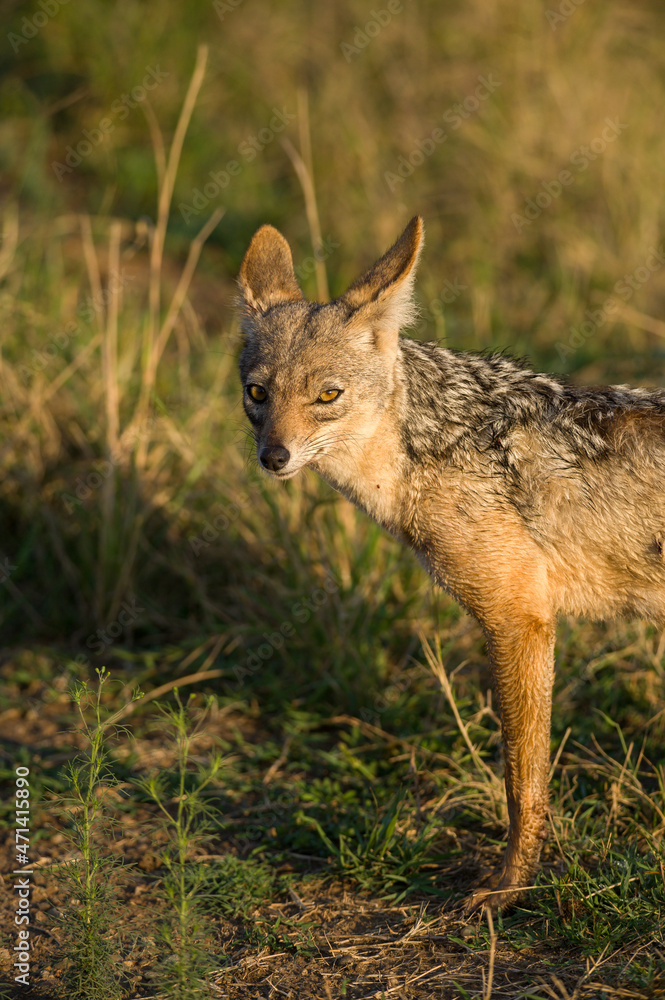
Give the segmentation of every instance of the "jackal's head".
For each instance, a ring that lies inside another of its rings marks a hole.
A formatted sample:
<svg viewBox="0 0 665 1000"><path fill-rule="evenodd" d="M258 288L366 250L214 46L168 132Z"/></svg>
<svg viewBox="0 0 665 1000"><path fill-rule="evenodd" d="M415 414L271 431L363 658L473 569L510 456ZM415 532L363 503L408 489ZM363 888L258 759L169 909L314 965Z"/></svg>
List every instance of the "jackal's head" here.
<svg viewBox="0 0 665 1000"><path fill-rule="evenodd" d="M282 480L334 453L344 453L352 462L354 452L373 434L394 393L399 330L413 319L412 289L415 267L423 240L422 220L416 216L386 254L339 298L325 305L306 301L295 277L290 249L283 235L267 224L255 233L241 266L239 281L242 299L245 343L240 362L245 410L254 430L260 466Z"/></svg>

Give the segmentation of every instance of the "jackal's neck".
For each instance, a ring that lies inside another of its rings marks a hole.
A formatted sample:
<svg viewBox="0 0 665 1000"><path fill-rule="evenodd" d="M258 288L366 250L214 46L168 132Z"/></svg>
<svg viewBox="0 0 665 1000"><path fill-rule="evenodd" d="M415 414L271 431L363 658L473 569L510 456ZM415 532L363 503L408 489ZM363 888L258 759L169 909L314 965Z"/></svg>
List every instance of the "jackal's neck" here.
<svg viewBox="0 0 665 1000"><path fill-rule="evenodd" d="M367 427L363 435L358 434L345 446L320 457L313 466L329 484L393 534L400 536L403 531L403 519L404 497L407 486L407 468L409 463L404 447L404 438L401 420L406 407L406 390L402 377L398 375L390 397L382 402L382 407L371 427Z"/></svg>
<svg viewBox="0 0 665 1000"><path fill-rule="evenodd" d="M407 534L412 518L409 512L421 479L433 465L440 469L466 428L465 404L483 393L480 384L465 370L462 356L432 344L424 344L400 337L395 361L393 386L389 397L377 402L376 418L369 432L318 460L314 466L330 484L395 535ZM460 404L456 408L449 405L450 395Z"/></svg>

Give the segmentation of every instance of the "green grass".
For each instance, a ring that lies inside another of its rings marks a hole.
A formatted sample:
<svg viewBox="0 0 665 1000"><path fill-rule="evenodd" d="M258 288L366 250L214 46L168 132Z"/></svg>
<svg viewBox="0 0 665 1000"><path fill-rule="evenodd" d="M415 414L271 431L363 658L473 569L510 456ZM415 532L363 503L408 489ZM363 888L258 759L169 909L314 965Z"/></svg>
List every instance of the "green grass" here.
<svg viewBox="0 0 665 1000"><path fill-rule="evenodd" d="M71 697L76 708L77 726L74 734L84 743L82 752L69 761L64 770L65 787L59 801L66 824L66 839L71 855L50 873L65 895L66 903L56 919L62 951L61 957L63 990L73 1000L90 1000L103 997L116 1000L124 995L126 986L120 982L111 934L114 912L118 907L121 885L127 874L121 861L109 852L108 841L113 829L112 807L108 804L119 781L113 772L108 744L110 738L121 733L112 718L105 717L102 701L105 687L111 681L108 673L102 667L97 673L97 689L91 690L85 681L74 686Z"/></svg>
<svg viewBox="0 0 665 1000"><path fill-rule="evenodd" d="M197 719L188 705L183 703L176 687L175 705L162 707L158 723L175 757L173 769L163 770L139 781L138 788L157 805L159 822L167 837L167 845L160 857L166 872L162 881L162 892L168 907L167 917L163 918L159 929L170 953L163 964L159 985L177 1000L187 1000L210 995L207 977L217 964L209 946L203 924L201 898L207 874L203 866L192 862L194 850L208 844L212 835L211 812L204 796L204 789L215 784L223 767L223 759L213 752L206 764L195 766L195 745L199 734L206 721L206 711L200 712ZM191 693L189 703L196 696Z"/></svg>
<svg viewBox="0 0 665 1000"><path fill-rule="evenodd" d="M337 938L354 940L339 894L342 890L363 907L383 907L371 933L378 934L386 919L403 921L425 904L419 935L438 934L453 969L458 940L484 967L489 941L482 922L468 926L455 908L479 873L499 862L504 833L496 787L481 779L457 724L416 651L416 666L393 697L390 716L373 721L319 711L296 698L275 697L275 681L252 676L219 697L195 747L187 781L196 792L195 776L217 746L225 757L225 768L204 793L211 823L206 847L185 851L186 892L196 891L203 934L211 935L210 949L237 972L252 954L273 955L268 967L288 978L288 961L316 961ZM589 964L585 981L599 993L628 982L636 997L654 996L665 969L663 931L662 773L626 742L626 733L608 727L601 751L593 739L567 740L552 783L552 828L538 884L522 907L498 919L496 987L524 959L528 971L519 974L520 989L533 993L541 978L551 983L554 975L570 987ZM152 721L154 713L139 700L130 718L137 743L114 743L113 768L120 776L150 775L159 760L164 802L179 803L176 757ZM495 770L500 766L495 724L482 683L482 664L459 668L452 683L457 709L478 753ZM143 855L126 846L158 826L158 813L145 814L149 798L126 781L116 822L136 874ZM555 689L555 713L563 709L569 684L584 664L574 660L563 667ZM128 921L124 940L132 942L130 896L116 904L116 921ZM47 680L32 684L32 700L47 707L53 690ZM124 678L150 678L153 667L136 656ZM629 668L644 667L648 659L646 635ZM151 968L163 976L168 952L158 946ZM105 711L112 712L125 704L116 693L105 696ZM596 690L600 703L613 692L609 684ZM66 719L68 706L60 700L51 709ZM161 857L160 841L149 833L150 849ZM154 920L164 922L168 913L154 903ZM337 931L330 923L330 911L339 910ZM456 623L459 644L464 644L463 621ZM619 666L615 678L627 681L627 668ZM157 879L168 878L167 868L156 868ZM136 943L125 952L128 962L136 952ZM40 814L39 825L49 825L48 814ZM360 711L373 705L366 695Z"/></svg>

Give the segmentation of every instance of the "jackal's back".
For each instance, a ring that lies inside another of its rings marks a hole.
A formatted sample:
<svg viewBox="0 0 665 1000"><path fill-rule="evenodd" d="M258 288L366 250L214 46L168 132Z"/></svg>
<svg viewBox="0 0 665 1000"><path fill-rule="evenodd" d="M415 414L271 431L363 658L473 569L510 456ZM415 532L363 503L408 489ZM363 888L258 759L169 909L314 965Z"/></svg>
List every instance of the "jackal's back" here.
<svg viewBox="0 0 665 1000"><path fill-rule="evenodd" d="M417 478L428 483L424 504L431 509L430 524L440 522L444 505L446 523L485 522L480 538L504 536L514 515L529 534L512 558L518 560L532 540L545 560L551 590L558 609L602 617L622 613L654 614L654 599L658 607L656 618L665 614L665 495L662 487L665 470L665 391L624 387L575 387L551 376L533 373L517 360L503 355L471 355L403 339L399 341L404 388L401 425L403 446ZM451 545L442 538L431 545Z"/></svg>
<svg viewBox="0 0 665 1000"><path fill-rule="evenodd" d="M519 458L511 453L512 433L522 428L530 428L548 442L556 443L558 452L575 466L580 457L595 459L622 453L629 439L624 432L638 423L651 448L665 448L665 390L649 390L625 386L577 387L553 376L535 373L519 360L503 354L480 355L450 351L434 344L399 338L409 419L405 423L404 446L411 458L429 456L449 460L456 450L488 450L506 468L512 468ZM643 457L649 461L649 448Z"/></svg>

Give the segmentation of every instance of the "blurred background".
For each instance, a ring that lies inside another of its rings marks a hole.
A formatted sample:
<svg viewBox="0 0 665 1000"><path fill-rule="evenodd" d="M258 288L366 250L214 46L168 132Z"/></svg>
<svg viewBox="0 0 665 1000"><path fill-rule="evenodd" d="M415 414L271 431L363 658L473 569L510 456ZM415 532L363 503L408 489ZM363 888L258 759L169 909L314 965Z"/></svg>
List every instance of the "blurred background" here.
<svg viewBox="0 0 665 1000"><path fill-rule="evenodd" d="M207 2L5 0L0 51L1 274L0 445L1 624L4 646L48 650L47 662L93 665L119 658L151 669L157 650L164 664L184 653L236 677L253 677L260 661L262 685L286 665L302 694L358 710L362 684L380 689L400 672L416 648L415 621L429 634L463 618L449 599L436 595L414 559L308 473L282 488L257 474L235 369L240 337L234 312L235 276L251 234L264 221L277 225L290 241L302 287L311 298L336 295L394 241L411 215L424 216L427 240L416 289L422 317L412 335L464 350L504 350L528 356L534 366L578 381L665 384L664 13L660 4L583 0L487 0L311 4L293 0L218 0ZM296 628L288 644L277 640L285 621ZM469 652L456 625L458 659Z"/></svg>

